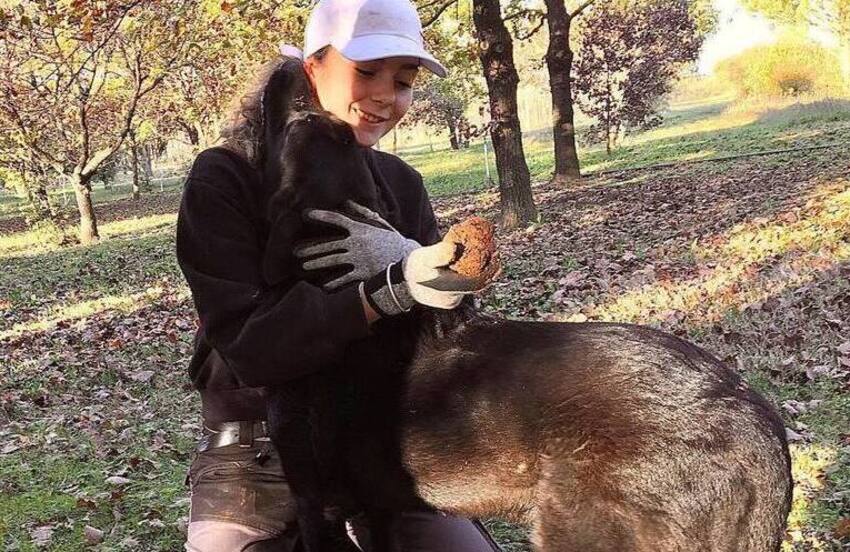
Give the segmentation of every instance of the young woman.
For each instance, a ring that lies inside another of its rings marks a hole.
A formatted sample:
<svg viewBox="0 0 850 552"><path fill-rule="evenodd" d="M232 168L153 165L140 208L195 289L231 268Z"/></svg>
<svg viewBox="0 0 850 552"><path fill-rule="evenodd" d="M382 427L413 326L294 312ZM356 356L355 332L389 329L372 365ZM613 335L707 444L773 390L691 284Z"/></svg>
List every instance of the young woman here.
<svg viewBox="0 0 850 552"><path fill-rule="evenodd" d="M301 281L274 286L264 285L261 268L268 231L264 210L276 183L262 182L260 166L263 154L261 100L270 71L267 67L251 92L243 97L231 124L223 131L224 145L200 153L187 179L177 227L177 258L191 289L200 320L189 374L201 394L204 436L189 472L192 495L187 550L195 552L257 550L273 542L276 550L298 550L293 501L275 451L269 444L265 426L265 389L334 364L349 343L367 337L371 322L401 313L418 303L439 308L455 308L464 292L437 291L418 283L441 275L437 267L446 264L433 212L419 174L396 157L369 149L398 123L410 106L419 67L444 77L446 69L423 48L420 19L409 0L321 0L314 8L305 32L304 69L320 106L351 125L389 210L386 222L398 231L363 224L337 213L315 211L309 216L347 229L349 239L296 252L308 270L348 264L354 269L322 289ZM419 512L400 512L389 524L399 551L471 552L499 550L478 522L444 515ZM368 529L355 525L354 537L361 549L368 550Z"/></svg>

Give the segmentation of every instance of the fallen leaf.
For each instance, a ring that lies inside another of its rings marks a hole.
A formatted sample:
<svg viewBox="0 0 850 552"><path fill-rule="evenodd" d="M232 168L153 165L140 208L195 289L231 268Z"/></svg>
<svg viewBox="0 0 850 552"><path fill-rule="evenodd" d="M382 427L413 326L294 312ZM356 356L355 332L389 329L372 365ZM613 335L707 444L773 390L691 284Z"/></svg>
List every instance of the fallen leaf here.
<svg viewBox="0 0 850 552"><path fill-rule="evenodd" d="M76 500L76 506L79 508L91 510L97 510L97 504L93 500L81 497Z"/></svg>
<svg viewBox="0 0 850 552"><path fill-rule="evenodd" d="M833 533L837 539L842 540L846 539L850 539L850 518L841 518L834 526Z"/></svg>
<svg viewBox="0 0 850 552"><path fill-rule="evenodd" d="M143 383L147 383L151 379L155 372L150 370L142 370L137 372L130 374L130 379L139 382Z"/></svg>
<svg viewBox="0 0 850 552"><path fill-rule="evenodd" d="M825 365L817 365L815 366L807 367L805 371L806 375L809 380L814 380L818 377L829 373L829 366Z"/></svg>
<svg viewBox="0 0 850 552"><path fill-rule="evenodd" d="M90 544L97 544L103 541L104 536L104 532L101 530L87 524L84 528L83 532L86 542Z"/></svg>
<svg viewBox="0 0 850 552"><path fill-rule="evenodd" d="M124 477L118 476L113 476L106 478L106 482L112 485L118 485L118 486L127 484L131 482L131 480Z"/></svg>
<svg viewBox="0 0 850 552"><path fill-rule="evenodd" d="M30 532L31 537L34 545L38 547L47 547L51 542L55 526L51 525L44 525L37 527Z"/></svg>

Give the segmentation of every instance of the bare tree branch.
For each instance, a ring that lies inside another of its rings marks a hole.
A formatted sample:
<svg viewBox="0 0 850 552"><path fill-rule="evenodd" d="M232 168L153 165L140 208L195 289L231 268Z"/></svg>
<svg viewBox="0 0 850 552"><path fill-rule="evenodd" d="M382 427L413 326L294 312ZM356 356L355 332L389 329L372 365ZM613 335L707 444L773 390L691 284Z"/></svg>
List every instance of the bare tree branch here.
<svg viewBox="0 0 850 552"><path fill-rule="evenodd" d="M425 28L436 22L445 10L449 7L457 3L458 0L448 0L443 3L430 17L422 22L422 27ZM436 2L432 4L433 6Z"/></svg>
<svg viewBox="0 0 850 552"><path fill-rule="evenodd" d="M519 40L526 40L530 38L540 30L546 21L546 17L544 16L539 19L538 23L525 34L517 33L516 38Z"/></svg>
<svg viewBox="0 0 850 552"><path fill-rule="evenodd" d="M586 0L569 14L570 19L577 17L586 9L596 1L594 0Z"/></svg>

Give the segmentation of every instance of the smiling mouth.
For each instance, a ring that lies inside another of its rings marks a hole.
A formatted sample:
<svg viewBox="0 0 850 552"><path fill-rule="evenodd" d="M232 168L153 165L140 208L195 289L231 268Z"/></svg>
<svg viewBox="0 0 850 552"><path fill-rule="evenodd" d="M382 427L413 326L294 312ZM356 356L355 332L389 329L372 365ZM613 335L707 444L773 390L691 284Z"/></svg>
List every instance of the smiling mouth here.
<svg viewBox="0 0 850 552"><path fill-rule="evenodd" d="M369 123L376 124L382 123L388 120L387 118L383 118L363 111L357 108L354 108L354 112L360 117L364 120Z"/></svg>

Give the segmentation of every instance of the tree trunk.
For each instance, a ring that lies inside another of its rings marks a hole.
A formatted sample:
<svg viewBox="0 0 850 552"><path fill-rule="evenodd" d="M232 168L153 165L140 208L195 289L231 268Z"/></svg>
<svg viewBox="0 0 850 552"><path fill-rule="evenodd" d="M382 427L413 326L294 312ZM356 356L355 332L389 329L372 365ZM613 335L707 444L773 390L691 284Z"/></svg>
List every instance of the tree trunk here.
<svg viewBox="0 0 850 552"><path fill-rule="evenodd" d="M153 169L152 167L153 159L156 155L156 148L151 144L144 145L141 150L141 156L142 178L144 186L147 192L151 190L150 184L153 179Z"/></svg>
<svg viewBox="0 0 850 552"><path fill-rule="evenodd" d="M131 129L128 134L128 138L130 147L131 157L132 185L132 198L137 201L140 197L139 170L139 157L138 152L139 146L136 140L135 130Z"/></svg>
<svg viewBox="0 0 850 552"><path fill-rule="evenodd" d="M500 193L502 224L507 228L513 228L538 218L531 191L529 170L524 157L519 119L517 113L517 88L519 79L513 60L512 41L502 18L499 0L473 0L473 15L478 41L478 52L489 91L491 122L491 137L495 154Z"/></svg>
<svg viewBox="0 0 850 552"><path fill-rule="evenodd" d="M549 41L546 58L551 90L555 167L553 183L563 185L579 180L581 175L576 145L573 102L571 90L571 70L573 55L569 42L571 19L563 0L546 0Z"/></svg>
<svg viewBox="0 0 850 552"><path fill-rule="evenodd" d="M610 81L610 74L606 73L606 101L605 120L606 152L609 157L612 150L611 132L612 134L612 93Z"/></svg>
<svg viewBox="0 0 850 552"><path fill-rule="evenodd" d="M457 130L454 118L449 118L447 121L448 130L449 134L450 144L452 150L459 150L460 148L457 137Z"/></svg>
<svg viewBox="0 0 850 552"><path fill-rule="evenodd" d="M131 148L132 180L132 196L134 200L139 200L141 191L140 190L139 165L138 146L132 143Z"/></svg>
<svg viewBox="0 0 850 552"><path fill-rule="evenodd" d="M97 227L97 222L91 198L91 185L90 176L84 178L79 172L75 172L71 178L80 217L79 238L80 242L84 245L88 245L97 242L99 238Z"/></svg>

